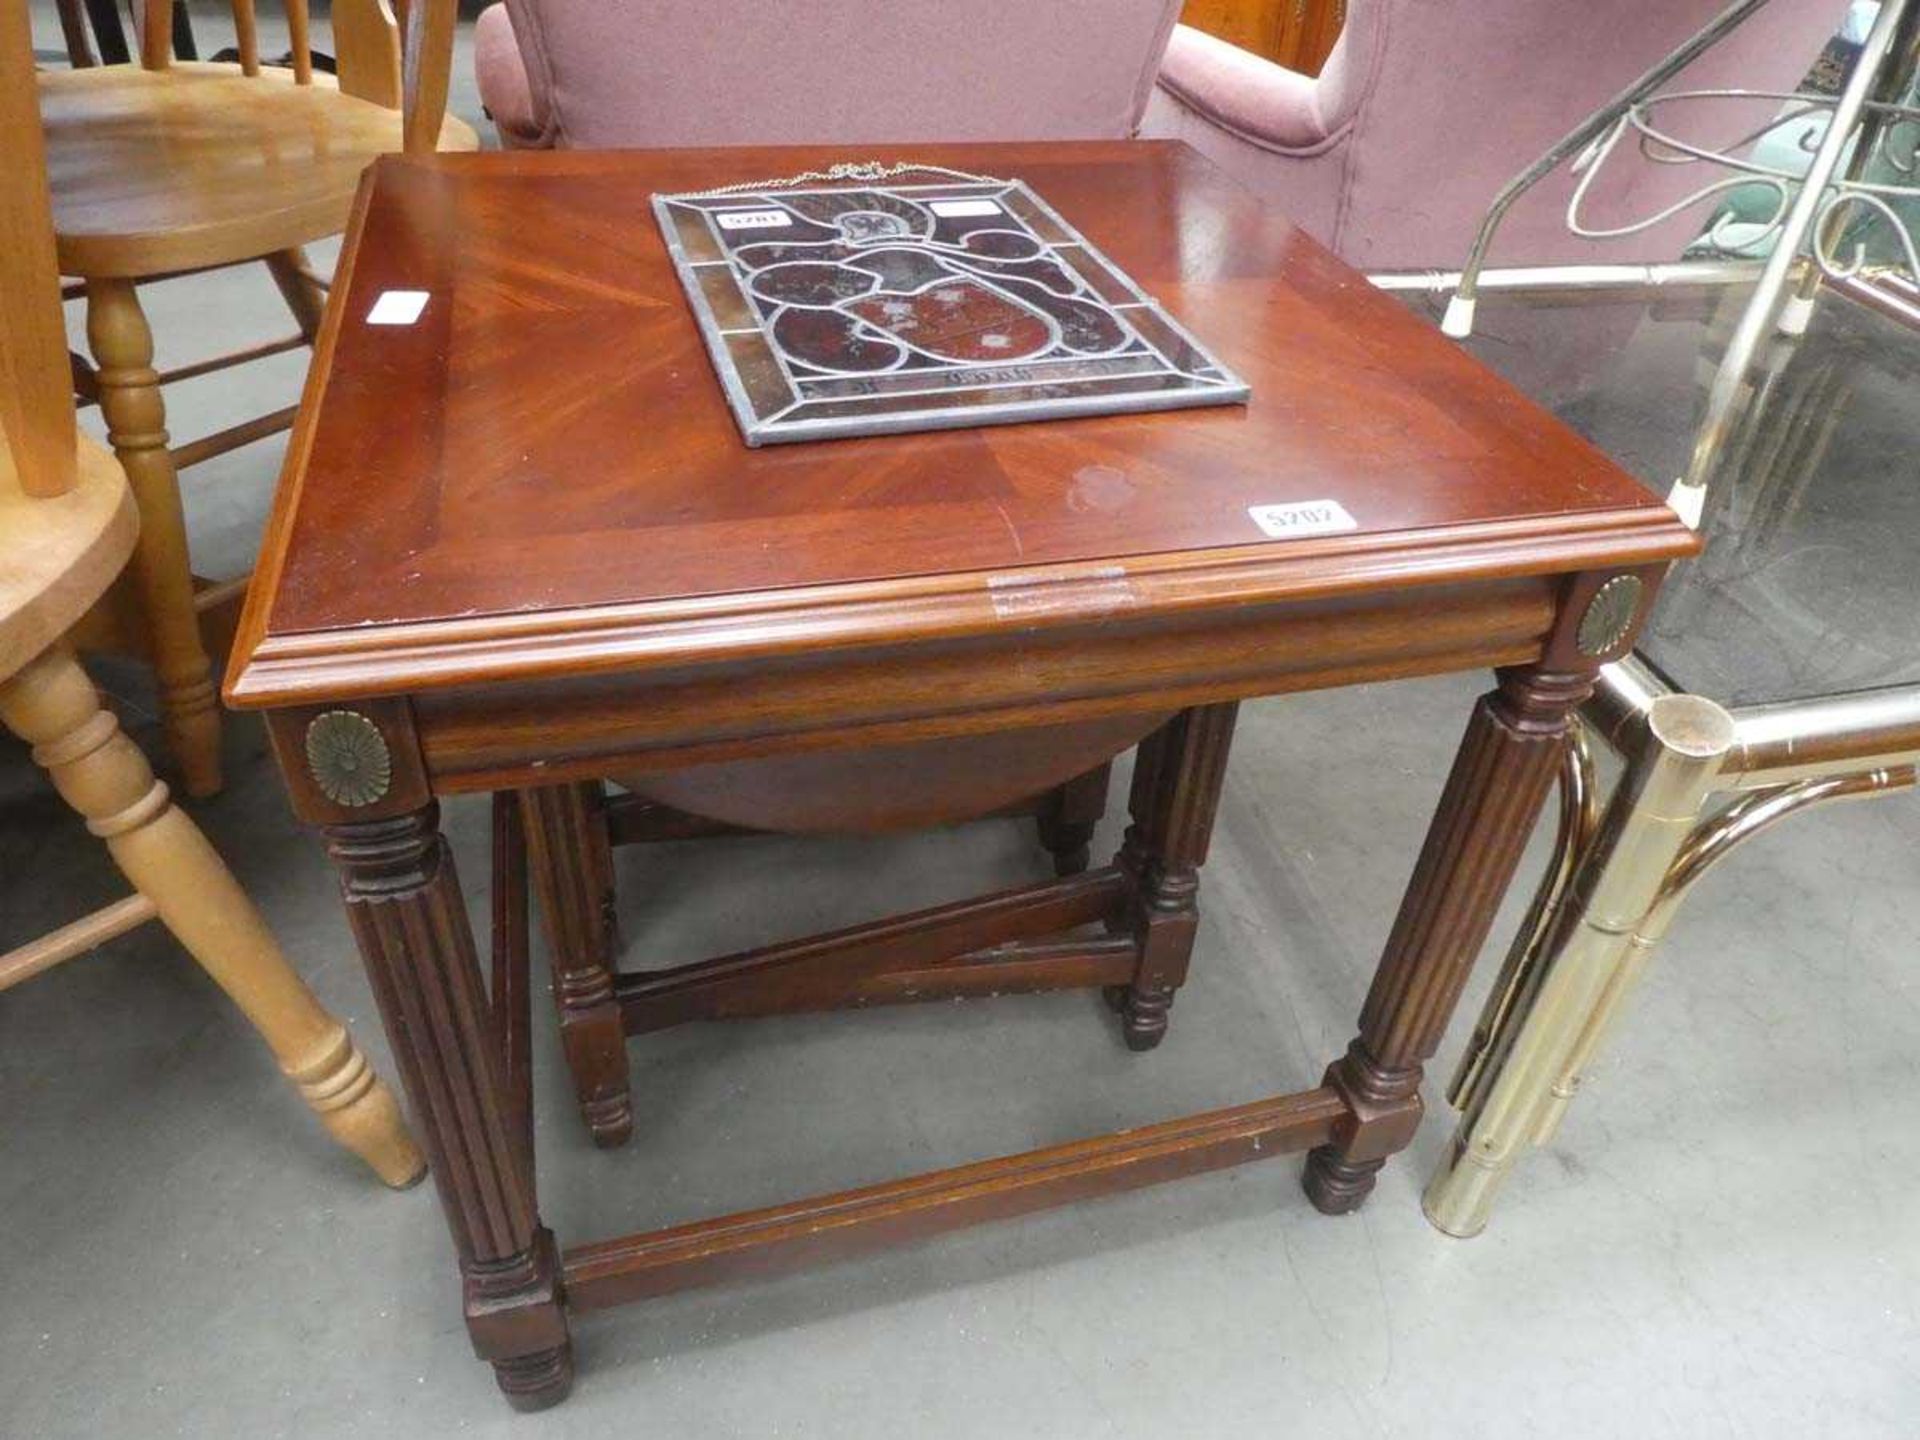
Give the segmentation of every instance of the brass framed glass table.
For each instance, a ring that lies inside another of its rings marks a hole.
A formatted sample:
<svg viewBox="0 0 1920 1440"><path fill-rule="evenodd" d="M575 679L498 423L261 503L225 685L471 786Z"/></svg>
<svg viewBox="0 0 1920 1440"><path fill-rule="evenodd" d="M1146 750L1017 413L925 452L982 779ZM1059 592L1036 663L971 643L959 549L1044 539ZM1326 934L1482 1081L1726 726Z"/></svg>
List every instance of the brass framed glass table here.
<svg viewBox="0 0 1920 1440"><path fill-rule="evenodd" d="M1920 291L1896 273L1825 281L1802 334L1774 329L1744 380L1738 417L1707 458L1706 552L1670 580L1633 656L1604 668L1564 763L1556 852L1449 1094L1463 1114L1453 1147L1426 1192L1427 1215L1442 1231L1466 1237L1485 1228L1500 1186L1525 1149L1551 1139L1607 1032L1697 879L1748 838L1815 804L1911 790L1920 760L1920 644L1912 554L1920 526ZM1558 296L1550 308L1508 294L1483 313L1474 347L1656 486L1685 469L1751 300L1745 288L1699 294ZM1596 792L1594 744L1617 752L1622 772L1605 801Z"/></svg>

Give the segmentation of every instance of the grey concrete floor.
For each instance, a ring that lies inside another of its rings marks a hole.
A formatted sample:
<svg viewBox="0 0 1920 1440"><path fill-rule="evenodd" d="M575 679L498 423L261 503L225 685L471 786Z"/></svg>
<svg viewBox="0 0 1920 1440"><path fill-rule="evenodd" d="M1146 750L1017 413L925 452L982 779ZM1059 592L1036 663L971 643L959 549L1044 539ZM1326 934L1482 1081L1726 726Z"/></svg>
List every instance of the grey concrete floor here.
<svg viewBox="0 0 1920 1440"><path fill-rule="evenodd" d="M575 1396L544 1416L511 1416L462 1334L449 1247L430 1188L392 1195L328 1143L249 1030L162 931L147 928L0 998L0 1437L973 1436L1911 1436L1920 1432L1920 1134L1906 1103L1920 1079L1914 952L1920 924L1920 813L1910 799L1812 814L1753 845L1701 887L1602 1070L1552 1149L1526 1162L1485 1238L1452 1242L1426 1226L1417 1193L1449 1130L1441 1089L1493 965L1486 963L1429 1081L1430 1121L1358 1217L1319 1217L1298 1192L1296 1161L1244 1168L760 1285L696 1293L580 1321ZM1195 967L1162 1050L1127 1054L1094 996L1053 996L682 1029L631 1046L640 1123L624 1153L593 1152L571 1112L551 1027L539 1026L540 1173L547 1220L570 1240L860 1183L1309 1085L1345 1042L1468 704L1482 683L1466 677L1264 702L1247 707L1211 864ZM992 823L904 840L715 842L620 855L629 959L691 956L1038 877L1041 859L1022 825ZM290 820L258 725L242 717L228 726L229 789L194 809L316 989L393 1073L319 846ZM120 893L106 856L61 808L18 747L0 747L0 948ZM159 287L149 297L166 364L278 330L266 277L242 272ZM240 571L258 534L282 450L274 441L192 475L187 504L203 569ZM171 425L183 437L295 393L297 358L174 391ZM451 804L447 817L478 922L486 907L483 806ZM151 749L150 700L135 669L95 667Z"/></svg>

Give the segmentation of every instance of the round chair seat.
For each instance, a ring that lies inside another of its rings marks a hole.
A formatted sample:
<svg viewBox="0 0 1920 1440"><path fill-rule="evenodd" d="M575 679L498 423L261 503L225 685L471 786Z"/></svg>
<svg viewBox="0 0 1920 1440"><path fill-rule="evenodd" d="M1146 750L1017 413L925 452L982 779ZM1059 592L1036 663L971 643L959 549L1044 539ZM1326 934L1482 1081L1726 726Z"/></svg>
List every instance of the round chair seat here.
<svg viewBox="0 0 1920 1440"><path fill-rule="evenodd" d="M46 498L27 497L20 488L6 444L0 439L0 636L0 681L6 680L60 639L111 585L132 552L139 522L125 474L111 453L90 440L76 436L79 449L77 483L63 495Z"/></svg>
<svg viewBox="0 0 1920 1440"><path fill-rule="evenodd" d="M289 71L268 66L256 77L244 76L237 65L179 62L160 72L123 65L41 73L39 83L60 268L69 275L132 278L240 262L313 241L344 230L361 172L374 157L402 148L400 112L340 93L332 77L317 73L309 86L296 86ZM471 128L450 116L443 126L440 149L475 149L478 142Z"/></svg>

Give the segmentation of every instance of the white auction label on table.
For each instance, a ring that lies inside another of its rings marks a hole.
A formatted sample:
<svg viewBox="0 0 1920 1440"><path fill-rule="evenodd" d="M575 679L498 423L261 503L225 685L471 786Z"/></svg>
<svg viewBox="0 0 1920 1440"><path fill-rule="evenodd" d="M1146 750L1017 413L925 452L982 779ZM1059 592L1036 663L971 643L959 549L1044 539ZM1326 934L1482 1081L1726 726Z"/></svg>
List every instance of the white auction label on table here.
<svg viewBox="0 0 1920 1440"><path fill-rule="evenodd" d="M416 322L429 300L429 291L389 290L381 293L368 313L366 323L374 325L410 325Z"/></svg>
<svg viewBox="0 0 1920 1440"><path fill-rule="evenodd" d="M1355 530L1359 522L1338 502L1329 498L1309 501L1249 507L1249 515L1264 533L1273 538L1299 538Z"/></svg>

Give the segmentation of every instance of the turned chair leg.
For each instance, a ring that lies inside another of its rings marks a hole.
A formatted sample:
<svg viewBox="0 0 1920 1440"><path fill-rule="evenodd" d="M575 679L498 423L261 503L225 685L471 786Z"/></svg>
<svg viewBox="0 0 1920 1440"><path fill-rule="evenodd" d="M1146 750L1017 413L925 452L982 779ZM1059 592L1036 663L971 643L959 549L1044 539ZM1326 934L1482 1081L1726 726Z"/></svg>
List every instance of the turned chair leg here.
<svg viewBox="0 0 1920 1440"><path fill-rule="evenodd" d="M1131 821L1116 863L1133 877L1135 897L1130 921L1139 940L1140 958L1130 983L1109 989L1106 997L1122 1017L1124 1041L1135 1051L1151 1050L1164 1039L1175 991L1184 981L1198 925L1198 869L1204 862L1226 768L1238 705L1230 703L1183 710L1139 747L1129 801Z"/></svg>
<svg viewBox="0 0 1920 1440"><path fill-rule="evenodd" d="M87 283L87 328L109 440L127 474L140 516L140 536L130 564L155 669L162 723L187 793L200 798L221 789L220 718L210 661L199 628L178 479L165 426L164 404L153 364L153 339L131 280L90 278Z"/></svg>
<svg viewBox="0 0 1920 1440"><path fill-rule="evenodd" d="M124 735L69 649L51 649L0 685L0 722L34 747L34 757L140 893L152 903L159 918L260 1031L283 1070L337 1141L363 1159L386 1184L399 1188L419 1181L426 1169L391 1096L343 1026L322 1007L282 954L262 919L198 828L173 804L139 749Z"/></svg>
<svg viewBox="0 0 1920 1440"><path fill-rule="evenodd" d="M598 783L561 785L521 791L529 864L539 898L564 1049L582 1113L596 1145L609 1149L625 1142L632 1132L632 1115L624 1023L614 992L610 846Z"/></svg>
<svg viewBox="0 0 1920 1440"><path fill-rule="evenodd" d="M277 287L307 342L311 345L317 337L324 314L326 295L309 277L308 261L302 249L296 247L269 255L265 262Z"/></svg>

